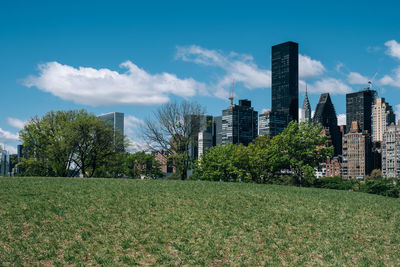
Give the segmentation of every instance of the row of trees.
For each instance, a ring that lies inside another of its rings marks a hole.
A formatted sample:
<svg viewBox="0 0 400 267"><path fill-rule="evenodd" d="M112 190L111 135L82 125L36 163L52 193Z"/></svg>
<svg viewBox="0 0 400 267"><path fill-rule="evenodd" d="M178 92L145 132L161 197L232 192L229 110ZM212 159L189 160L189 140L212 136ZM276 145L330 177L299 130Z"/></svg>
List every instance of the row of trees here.
<svg viewBox="0 0 400 267"><path fill-rule="evenodd" d="M153 177L161 176L159 165L152 154L141 153L130 154L125 152L128 142L124 136L115 132L113 127L94 115L82 110L74 110L70 111L50 111L41 118L37 117L32 118L20 133L20 137L24 147L24 155L19 164L19 168L23 175L38 176L72 177L80 175L84 177L132 177L137 178L142 176Z"/></svg>
<svg viewBox="0 0 400 267"><path fill-rule="evenodd" d="M325 161L327 156L331 156L333 152L332 147L327 147L328 137L321 134L322 129L320 125L316 125L305 122L299 124L293 120L285 129L282 133L271 139L267 136L260 136L247 146L239 145L223 145L210 148L206 154L200 158L196 165L193 178L205 180L224 181L240 181L249 182L266 183L273 179L286 173L293 174L301 184L304 177L312 177L318 164Z"/></svg>
<svg viewBox="0 0 400 267"><path fill-rule="evenodd" d="M197 161L190 157L189 149L197 145L197 134L201 128L207 127L208 122L204 120L204 109L197 103L184 101L179 103L174 102L163 105L155 113L153 119L148 119L143 128L143 138L154 151L162 150L180 179L186 179L188 169L194 169L194 178L208 180L241 181L251 181L262 183L285 172L292 173L301 181L304 177L313 175L315 167L333 153L331 148L326 147L327 137L321 134L322 127L312 124L291 122L281 134L271 139L265 136L258 137L249 146L237 145L220 145L211 149ZM41 117L32 118L19 134L25 148L24 157L19 165L25 175L44 176L73 176L82 175L86 177L161 177L160 165L152 154L140 153L130 154L125 152L128 143L125 137L114 132L112 125L107 125L103 120L83 110L76 111L52 111Z"/></svg>

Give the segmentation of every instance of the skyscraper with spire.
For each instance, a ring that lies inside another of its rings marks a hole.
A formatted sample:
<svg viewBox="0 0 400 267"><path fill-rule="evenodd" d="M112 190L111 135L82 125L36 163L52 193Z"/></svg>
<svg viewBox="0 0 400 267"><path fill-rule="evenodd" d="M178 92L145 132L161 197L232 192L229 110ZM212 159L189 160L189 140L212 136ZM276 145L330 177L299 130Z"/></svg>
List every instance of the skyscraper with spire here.
<svg viewBox="0 0 400 267"><path fill-rule="evenodd" d="M308 98L307 89L307 84L306 86L306 90L305 97L303 103L301 112L301 116L300 121L303 122L308 122L308 123L312 122L311 113L311 106Z"/></svg>

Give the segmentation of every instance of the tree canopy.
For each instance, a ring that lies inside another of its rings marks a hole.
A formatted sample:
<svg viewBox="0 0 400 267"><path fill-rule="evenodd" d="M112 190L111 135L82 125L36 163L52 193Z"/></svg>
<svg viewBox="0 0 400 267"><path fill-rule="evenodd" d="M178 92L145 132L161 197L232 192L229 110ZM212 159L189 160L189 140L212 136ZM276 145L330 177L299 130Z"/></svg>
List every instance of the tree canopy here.
<svg viewBox="0 0 400 267"><path fill-rule="evenodd" d="M85 177L91 177L95 174L98 167L104 165L107 160L121 152L119 148L124 147L125 142L123 137L115 134L113 129L102 120L92 114L87 113L85 110L71 110L69 111L50 111L41 118L37 116L31 119L20 133L20 137L24 147L24 158L22 159L21 166L24 170L26 175L49 176L75 176L80 173Z"/></svg>
<svg viewBox="0 0 400 267"><path fill-rule="evenodd" d="M246 147L242 145L222 145L210 148L205 155L200 158L195 169L194 179L233 181L251 181L259 183L265 183L277 175L281 175L285 173L293 174L300 179L300 184L303 177L311 175L315 172L314 168L320 163L325 161L327 157L332 155L332 147L326 147L328 137L323 135L321 126L310 123L299 123L292 121L282 133L271 139L267 136L261 136L257 138L250 144Z"/></svg>

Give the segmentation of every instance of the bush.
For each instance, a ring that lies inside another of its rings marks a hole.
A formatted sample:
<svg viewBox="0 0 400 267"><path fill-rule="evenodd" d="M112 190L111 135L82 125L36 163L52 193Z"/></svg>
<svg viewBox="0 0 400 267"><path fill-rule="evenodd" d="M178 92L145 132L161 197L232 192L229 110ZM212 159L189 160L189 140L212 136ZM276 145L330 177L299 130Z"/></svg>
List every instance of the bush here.
<svg viewBox="0 0 400 267"><path fill-rule="evenodd" d="M360 187L360 191L363 192L372 194L376 194L386 196L397 198L399 197L400 190L398 186L394 183L394 180L386 179L377 179L373 180L368 180L361 184Z"/></svg>
<svg viewBox="0 0 400 267"><path fill-rule="evenodd" d="M344 180L340 177L336 176L337 177L328 177L317 179L314 181L314 185L312 186L319 188L333 189L340 190L353 190L358 182L359 181L353 180Z"/></svg>

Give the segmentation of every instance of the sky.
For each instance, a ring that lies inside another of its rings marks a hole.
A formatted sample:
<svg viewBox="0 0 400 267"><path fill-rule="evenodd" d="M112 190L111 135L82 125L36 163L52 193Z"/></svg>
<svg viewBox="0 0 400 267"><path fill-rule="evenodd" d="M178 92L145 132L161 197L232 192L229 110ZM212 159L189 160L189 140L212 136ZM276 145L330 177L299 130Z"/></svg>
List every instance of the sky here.
<svg viewBox="0 0 400 267"><path fill-rule="evenodd" d="M362 90L371 80L380 97L385 97L400 116L400 21L398 17L400 2L396 1L186 1L17 1L1 0L0 11L0 90L1 94L0 123L0 144L12 153L16 152L18 133L33 116L41 116L51 110L85 109L96 115L114 111L125 113L125 132L132 141L133 149L139 149L142 144L139 133L144 119L151 118L153 112L164 103L183 100L196 101L205 107L209 115L219 115L229 104L228 96L234 79L235 103L240 99L250 99L255 110L260 113L271 107L271 46L288 41L299 42L299 107L303 102L306 83L312 108L316 107L321 93L329 92L341 123L345 122L345 94Z"/></svg>

